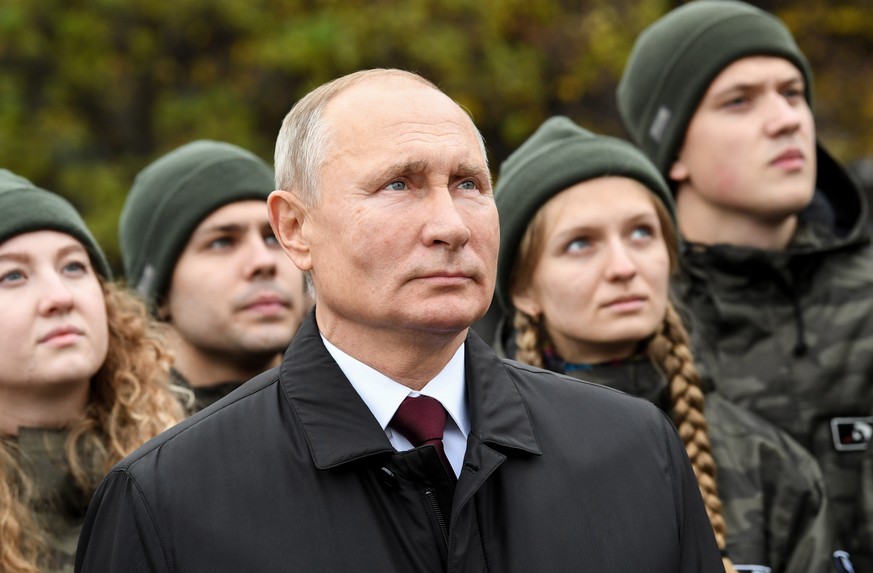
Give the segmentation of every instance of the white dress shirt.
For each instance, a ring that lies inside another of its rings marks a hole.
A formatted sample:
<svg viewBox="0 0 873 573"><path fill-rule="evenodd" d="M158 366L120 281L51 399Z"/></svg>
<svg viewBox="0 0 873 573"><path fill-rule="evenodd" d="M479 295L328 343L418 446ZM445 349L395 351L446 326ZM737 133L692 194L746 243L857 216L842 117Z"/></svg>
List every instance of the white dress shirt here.
<svg viewBox="0 0 873 573"><path fill-rule="evenodd" d="M447 411L448 415L443 437L444 451L457 477L460 472L466 448L466 442L470 429L470 422L465 393L464 344L462 344L445 367L418 392L412 390L343 352L322 336L324 345L380 424L393 446L400 452L414 448L410 442L398 432L393 432L389 424L400 405L407 396L426 395L439 401Z"/></svg>

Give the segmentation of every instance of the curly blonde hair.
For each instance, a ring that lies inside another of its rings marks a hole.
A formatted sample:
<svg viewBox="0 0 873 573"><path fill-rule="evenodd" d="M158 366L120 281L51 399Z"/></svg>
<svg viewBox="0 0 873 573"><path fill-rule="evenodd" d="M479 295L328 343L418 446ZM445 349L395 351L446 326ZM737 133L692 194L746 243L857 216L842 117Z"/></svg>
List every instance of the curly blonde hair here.
<svg viewBox="0 0 873 573"><path fill-rule="evenodd" d="M146 441L184 418L181 391L170 385L169 371L172 361L162 342L162 326L151 318L142 302L131 292L113 283L100 279L106 305L109 337L108 352L104 363L91 380L89 400L82 418L71 426L65 445L65 455L71 474L85 499L90 498L101 478L119 461ZM0 570L9 573L39 573L46 565L49 558L43 526L34 518L31 507L34 491L33 483L21 466L12 440L0 440L0 540Z"/></svg>
<svg viewBox="0 0 873 573"><path fill-rule="evenodd" d="M658 330L644 349L653 365L663 373L669 383L673 419L691 462L719 548L724 555L727 535L722 503L718 493L716 464L712 452L705 415L705 399L701 386L699 373L694 365L687 331L672 301L668 301L664 318ZM546 351L554 351L544 324L545 318L531 317L517 308L513 317L514 340L516 345L515 360L538 367L545 367ZM521 292L529 286L541 254L545 236L543 209L540 209L531 220L519 245L517 258L512 269L510 292ZM678 269L677 234L672 218L662 202L652 198L668 251L671 275ZM726 555L723 560L726 573L736 573L732 563Z"/></svg>

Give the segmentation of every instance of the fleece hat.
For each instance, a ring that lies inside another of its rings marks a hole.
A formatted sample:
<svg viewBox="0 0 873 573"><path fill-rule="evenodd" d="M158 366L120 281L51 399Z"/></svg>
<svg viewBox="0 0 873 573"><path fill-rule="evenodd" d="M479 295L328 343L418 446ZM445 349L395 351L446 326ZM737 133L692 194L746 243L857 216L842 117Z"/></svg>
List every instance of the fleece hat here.
<svg viewBox="0 0 873 573"><path fill-rule="evenodd" d="M497 276L497 297L504 311L510 313L513 307L510 291L511 274L520 242L530 222L538 211L548 200L569 187L588 180L610 176L626 177L641 182L663 203L674 219L674 206L668 186L649 160L633 145L620 139L594 134L580 127L566 117L557 116L549 119L527 140L501 164L499 176L494 193L500 221L500 245Z"/></svg>
<svg viewBox="0 0 873 573"><path fill-rule="evenodd" d="M622 120L634 140L662 173L666 177L681 148L689 122L713 80L728 66L739 59L751 56L774 56L786 59L797 67L804 76L807 100L812 107L812 73L807 61L784 24L773 15L743 2L732 0L697 0L674 9L643 31L637 39L617 89L617 103Z"/></svg>
<svg viewBox="0 0 873 573"><path fill-rule="evenodd" d="M68 234L81 243L88 253L91 263L98 274L107 280L111 280L112 274L104 254L77 211L67 200L56 194L37 187L28 180L5 169L0 170L0 244L16 236L26 233L44 230L51 230Z"/></svg>
<svg viewBox="0 0 873 573"><path fill-rule="evenodd" d="M272 167L252 153L231 144L216 141L200 140L185 145L159 158L138 174L123 208L120 223L120 245L125 272L129 285L149 302L158 303L166 293L176 264L195 228L213 212L230 203L247 200L265 200L275 187Z"/></svg>

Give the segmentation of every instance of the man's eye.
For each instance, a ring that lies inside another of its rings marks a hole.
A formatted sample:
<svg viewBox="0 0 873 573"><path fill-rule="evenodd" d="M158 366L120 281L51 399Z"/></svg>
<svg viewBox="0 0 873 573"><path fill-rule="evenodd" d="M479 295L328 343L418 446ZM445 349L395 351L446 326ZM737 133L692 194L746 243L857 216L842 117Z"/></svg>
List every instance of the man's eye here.
<svg viewBox="0 0 873 573"><path fill-rule="evenodd" d="M19 282L24 280L25 276L23 272L19 270L12 270L5 273L0 274L0 284L11 284Z"/></svg>
<svg viewBox="0 0 873 573"><path fill-rule="evenodd" d="M264 243L271 246L278 245L278 241L274 234L269 234L265 236L264 237Z"/></svg>
<svg viewBox="0 0 873 573"><path fill-rule="evenodd" d="M749 102L749 98L742 96L736 96L724 102L723 107L728 108L735 108L743 106Z"/></svg>
<svg viewBox="0 0 873 573"><path fill-rule="evenodd" d="M402 181L393 181L386 186L386 188L395 191L401 191L407 189L406 183Z"/></svg>
<svg viewBox="0 0 873 573"><path fill-rule="evenodd" d="M474 190L478 187L476 182L472 180L467 180L462 182L459 186L461 188L467 190Z"/></svg>
<svg viewBox="0 0 873 573"><path fill-rule="evenodd" d="M207 244L206 248L210 250L214 250L227 248L233 245L233 240L228 237L221 237L212 240Z"/></svg>

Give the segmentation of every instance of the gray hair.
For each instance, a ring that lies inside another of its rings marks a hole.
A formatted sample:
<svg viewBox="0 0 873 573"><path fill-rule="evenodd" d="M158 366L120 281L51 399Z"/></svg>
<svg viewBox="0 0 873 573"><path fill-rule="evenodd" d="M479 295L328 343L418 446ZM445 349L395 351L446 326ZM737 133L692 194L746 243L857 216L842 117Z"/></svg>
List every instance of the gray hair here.
<svg viewBox="0 0 873 573"><path fill-rule="evenodd" d="M332 136L331 129L323 114L325 108L335 97L353 85L375 78L392 77L403 77L417 81L436 90L441 91L436 85L418 74L404 70L379 68L355 72L323 84L299 100L284 118L276 143L274 160L276 188L293 192L299 196L305 205L310 206L317 204L320 198L320 172L327 155ZM480 147L481 153L487 164L487 155L483 137L471 119Z"/></svg>

